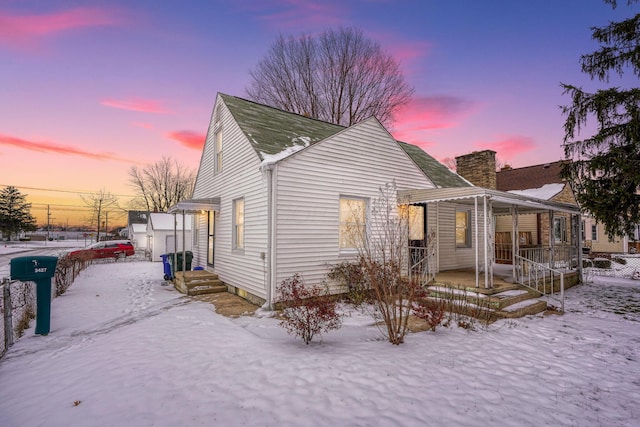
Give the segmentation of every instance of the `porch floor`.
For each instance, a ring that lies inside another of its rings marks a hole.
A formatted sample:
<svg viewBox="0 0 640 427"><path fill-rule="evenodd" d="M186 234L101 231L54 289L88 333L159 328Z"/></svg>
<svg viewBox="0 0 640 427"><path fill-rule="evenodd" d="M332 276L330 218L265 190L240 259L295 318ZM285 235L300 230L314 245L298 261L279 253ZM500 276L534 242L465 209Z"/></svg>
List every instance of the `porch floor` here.
<svg viewBox="0 0 640 427"><path fill-rule="evenodd" d="M473 290L475 292L486 294L492 294L515 289L521 289L522 287L514 283L512 277L512 265L495 265L493 273L493 288L486 288L484 282L485 277L484 272L479 272L479 284L476 289L475 272L473 268L450 270L440 272L435 275L434 283L445 284L456 288Z"/></svg>

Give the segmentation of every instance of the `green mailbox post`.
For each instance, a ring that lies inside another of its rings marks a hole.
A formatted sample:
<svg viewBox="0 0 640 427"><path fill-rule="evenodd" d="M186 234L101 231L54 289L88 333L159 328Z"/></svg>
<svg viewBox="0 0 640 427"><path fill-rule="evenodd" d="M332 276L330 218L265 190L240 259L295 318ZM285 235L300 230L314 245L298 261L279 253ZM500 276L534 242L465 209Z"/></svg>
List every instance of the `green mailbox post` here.
<svg viewBox="0 0 640 427"><path fill-rule="evenodd" d="M58 258L54 256L25 256L11 259L10 264L10 275L12 279L24 281L32 281L36 283L36 325L35 334L46 335L50 332L51 284L51 280L55 273Z"/></svg>

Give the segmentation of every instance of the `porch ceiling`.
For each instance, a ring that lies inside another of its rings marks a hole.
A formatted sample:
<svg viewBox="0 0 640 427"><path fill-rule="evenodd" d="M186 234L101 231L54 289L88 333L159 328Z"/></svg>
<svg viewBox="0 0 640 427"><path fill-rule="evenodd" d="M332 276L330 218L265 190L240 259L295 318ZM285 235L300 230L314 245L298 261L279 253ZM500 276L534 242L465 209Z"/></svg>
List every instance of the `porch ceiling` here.
<svg viewBox="0 0 640 427"><path fill-rule="evenodd" d="M214 198L210 198L190 199L181 201L174 205L169 208L167 212L172 214L185 212L186 213L194 213L202 211L220 211L220 200L219 196Z"/></svg>
<svg viewBox="0 0 640 427"><path fill-rule="evenodd" d="M447 202L470 205L474 205L474 199L486 197L492 204L494 214L499 215L505 215L510 214L510 208L517 205L519 213L534 213L552 210L576 215L581 213L579 207L574 205L558 202L540 199L512 193L478 187L458 187L456 188L422 189L402 190L398 192L398 198L400 203L424 203Z"/></svg>

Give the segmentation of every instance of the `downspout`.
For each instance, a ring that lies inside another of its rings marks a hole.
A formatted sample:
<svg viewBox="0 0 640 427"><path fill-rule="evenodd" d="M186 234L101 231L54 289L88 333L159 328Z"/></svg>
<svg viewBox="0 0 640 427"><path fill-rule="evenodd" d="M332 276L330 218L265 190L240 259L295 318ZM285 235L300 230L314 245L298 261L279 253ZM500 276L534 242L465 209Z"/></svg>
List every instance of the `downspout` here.
<svg viewBox="0 0 640 427"><path fill-rule="evenodd" d="M274 245L275 239L275 227L274 223L275 217L275 206L274 202L275 196L274 173L275 167L275 163L269 163L262 166L262 170L266 173L267 179L267 240L265 289L266 293L266 300L264 308L268 310L273 310L274 297L273 284L275 281L275 249Z"/></svg>

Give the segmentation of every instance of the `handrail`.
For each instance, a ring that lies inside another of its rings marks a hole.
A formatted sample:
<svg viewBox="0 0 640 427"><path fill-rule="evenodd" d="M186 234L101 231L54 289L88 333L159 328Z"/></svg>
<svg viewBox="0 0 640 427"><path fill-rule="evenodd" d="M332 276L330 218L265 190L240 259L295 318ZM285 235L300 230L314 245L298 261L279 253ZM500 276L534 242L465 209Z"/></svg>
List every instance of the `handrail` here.
<svg viewBox="0 0 640 427"><path fill-rule="evenodd" d="M408 274L410 279L416 278L423 286L429 283L435 279L435 266L433 265L435 261L435 252L433 248L429 247L419 247L409 246L409 251Z"/></svg>
<svg viewBox="0 0 640 427"><path fill-rule="evenodd" d="M516 264L513 269L516 273L516 279L517 283L528 288L536 291L559 302L561 306L561 311L564 312L564 272L521 256L515 255ZM559 288L560 298L554 296L555 279L555 275L559 276ZM550 292L547 291L547 286L550 286Z"/></svg>

